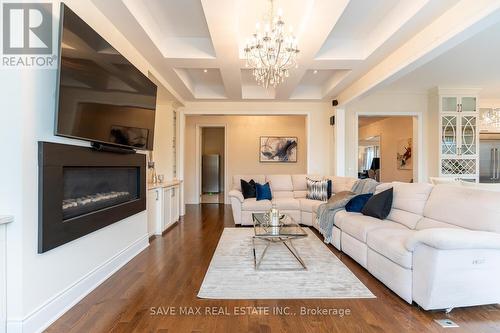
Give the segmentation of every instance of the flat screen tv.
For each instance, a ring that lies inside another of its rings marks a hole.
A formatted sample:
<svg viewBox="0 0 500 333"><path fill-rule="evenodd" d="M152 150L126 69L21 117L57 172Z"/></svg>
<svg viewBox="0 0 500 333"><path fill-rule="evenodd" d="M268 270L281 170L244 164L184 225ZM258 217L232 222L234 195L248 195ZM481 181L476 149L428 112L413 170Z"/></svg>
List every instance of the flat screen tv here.
<svg viewBox="0 0 500 333"><path fill-rule="evenodd" d="M94 30L65 5L61 4L60 43L59 56L57 102L55 135L144 150L152 150L153 143L157 87L153 82L133 65Z"/></svg>

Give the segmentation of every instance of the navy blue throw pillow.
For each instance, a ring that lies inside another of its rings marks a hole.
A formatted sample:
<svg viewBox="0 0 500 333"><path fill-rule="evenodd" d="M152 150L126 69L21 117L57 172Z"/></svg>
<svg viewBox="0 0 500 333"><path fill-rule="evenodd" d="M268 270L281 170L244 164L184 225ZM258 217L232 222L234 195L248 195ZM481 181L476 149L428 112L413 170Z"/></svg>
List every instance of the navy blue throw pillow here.
<svg viewBox="0 0 500 333"><path fill-rule="evenodd" d="M330 199L332 195L332 180L329 179L327 182L327 195L328 199Z"/></svg>
<svg viewBox="0 0 500 333"><path fill-rule="evenodd" d="M350 212L354 212L361 213L362 210L365 205L368 201L373 195L372 193L367 193L369 194L361 194L354 197L347 203L345 207L346 211Z"/></svg>
<svg viewBox="0 0 500 333"><path fill-rule="evenodd" d="M264 200L272 200L272 196L270 186L268 182L265 184L261 184L257 183L255 184L256 190L256 199L257 201Z"/></svg>

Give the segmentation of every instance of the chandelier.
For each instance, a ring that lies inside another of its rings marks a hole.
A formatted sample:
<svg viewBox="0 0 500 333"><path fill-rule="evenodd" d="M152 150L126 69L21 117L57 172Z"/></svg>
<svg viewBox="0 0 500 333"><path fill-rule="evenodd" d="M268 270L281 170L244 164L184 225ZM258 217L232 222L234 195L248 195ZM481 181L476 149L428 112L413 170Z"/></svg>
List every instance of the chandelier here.
<svg viewBox="0 0 500 333"><path fill-rule="evenodd" d="M480 120L481 125L484 127L490 127L499 128L500 130L500 109L496 108L498 109L481 109Z"/></svg>
<svg viewBox="0 0 500 333"><path fill-rule="evenodd" d="M287 32L285 29L285 23L282 17L282 10L278 9L276 17L274 14L274 5L273 0L270 0L270 8L268 16L264 21L264 31L260 32L260 21L256 25L256 30L252 37L248 39L244 51L246 59L246 67L252 68L252 73L258 84L266 88L270 86L274 87L283 82L285 78L289 76L289 69L293 67L298 68L297 55L299 51L296 38L292 35L292 28Z"/></svg>

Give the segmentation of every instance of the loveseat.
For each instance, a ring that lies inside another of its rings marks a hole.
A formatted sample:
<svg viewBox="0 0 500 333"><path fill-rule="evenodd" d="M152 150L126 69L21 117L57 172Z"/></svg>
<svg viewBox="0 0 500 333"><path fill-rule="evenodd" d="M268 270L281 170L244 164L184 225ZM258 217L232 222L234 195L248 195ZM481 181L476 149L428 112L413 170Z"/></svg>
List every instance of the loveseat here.
<svg viewBox="0 0 500 333"><path fill-rule="evenodd" d="M314 180L327 179L332 179L332 191L334 194L342 191L350 190L357 179L350 177L324 177L316 175L308 175L303 174L299 175L237 175L233 176L232 189L228 194L231 204L235 224L242 225L252 225L252 212L265 212L272 208L273 203L282 212L288 214L293 217L296 222L306 225L311 226L316 216L316 209L323 201L308 199L306 197L307 192L306 177ZM269 182L272 194L272 200L262 200L258 201L254 198L244 199L241 189L240 180L250 181L252 179L257 183L263 184Z"/></svg>

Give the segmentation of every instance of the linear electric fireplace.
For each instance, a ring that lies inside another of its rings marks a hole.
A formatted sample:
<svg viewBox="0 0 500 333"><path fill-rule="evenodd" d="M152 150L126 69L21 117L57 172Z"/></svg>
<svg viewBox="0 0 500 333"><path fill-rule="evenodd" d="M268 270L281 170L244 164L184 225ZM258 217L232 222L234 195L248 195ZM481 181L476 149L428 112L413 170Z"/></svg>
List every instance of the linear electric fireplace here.
<svg viewBox="0 0 500 333"><path fill-rule="evenodd" d="M95 151L90 148L52 143L39 142L39 239L38 252L42 253L90 233L146 209L145 196L145 154L123 154Z"/></svg>

